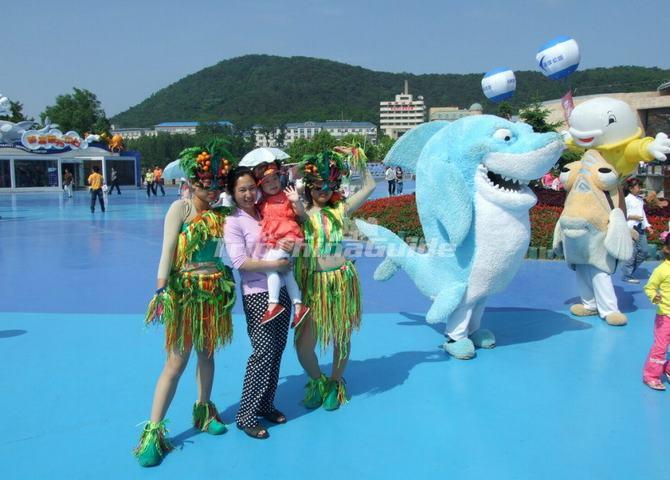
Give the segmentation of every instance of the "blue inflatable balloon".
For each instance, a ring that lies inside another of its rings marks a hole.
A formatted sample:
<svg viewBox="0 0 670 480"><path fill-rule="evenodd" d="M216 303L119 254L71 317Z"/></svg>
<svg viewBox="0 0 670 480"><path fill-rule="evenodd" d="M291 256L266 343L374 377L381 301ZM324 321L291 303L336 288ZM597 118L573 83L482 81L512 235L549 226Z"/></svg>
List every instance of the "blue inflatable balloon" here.
<svg viewBox="0 0 670 480"><path fill-rule="evenodd" d="M552 79L562 79L573 73L578 67L580 60L579 46L575 40L567 36L560 36L544 44L538 51L536 58L538 64L544 75Z"/></svg>
<svg viewBox="0 0 670 480"><path fill-rule="evenodd" d="M482 79L481 83L483 92L487 98L494 102L499 102L512 97L513 94L516 88L516 79L513 71L507 68L496 68L486 73Z"/></svg>

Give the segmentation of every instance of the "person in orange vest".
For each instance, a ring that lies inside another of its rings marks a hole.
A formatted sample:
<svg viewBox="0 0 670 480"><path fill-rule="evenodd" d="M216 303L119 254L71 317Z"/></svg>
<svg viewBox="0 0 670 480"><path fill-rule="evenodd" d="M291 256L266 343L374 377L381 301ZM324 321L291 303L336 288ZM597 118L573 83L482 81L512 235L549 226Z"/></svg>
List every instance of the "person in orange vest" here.
<svg viewBox="0 0 670 480"><path fill-rule="evenodd" d="M154 176L153 192L155 196L157 193L157 189L160 188L162 193L162 196L165 196L165 191L163 185L164 181L162 177L163 171L160 167L156 166L155 166L153 171L154 175Z"/></svg>
<svg viewBox="0 0 670 480"><path fill-rule="evenodd" d="M88 178L88 183L90 187L91 198L90 207L91 213L95 213L95 209L96 197L99 201L102 212L105 212L105 204L104 204L102 187L103 181L103 177L100 173L100 169L97 165L92 168L93 171Z"/></svg>

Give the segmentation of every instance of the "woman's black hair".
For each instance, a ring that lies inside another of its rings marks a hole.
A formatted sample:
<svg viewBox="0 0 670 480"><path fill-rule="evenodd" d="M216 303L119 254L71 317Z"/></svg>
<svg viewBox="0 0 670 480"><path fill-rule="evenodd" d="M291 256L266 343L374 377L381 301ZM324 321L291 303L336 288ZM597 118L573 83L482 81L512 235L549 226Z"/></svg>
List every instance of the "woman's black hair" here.
<svg viewBox="0 0 670 480"><path fill-rule="evenodd" d="M625 181L624 186L624 195L628 195L630 192L630 190L636 186L640 186L642 189L643 185L643 184L641 180L635 177L630 177Z"/></svg>
<svg viewBox="0 0 670 480"><path fill-rule="evenodd" d="M228 175L227 179L227 183L226 190L234 200L234 193L236 184L239 178L247 175L251 176L255 183L257 180L251 168L245 167L237 167Z"/></svg>

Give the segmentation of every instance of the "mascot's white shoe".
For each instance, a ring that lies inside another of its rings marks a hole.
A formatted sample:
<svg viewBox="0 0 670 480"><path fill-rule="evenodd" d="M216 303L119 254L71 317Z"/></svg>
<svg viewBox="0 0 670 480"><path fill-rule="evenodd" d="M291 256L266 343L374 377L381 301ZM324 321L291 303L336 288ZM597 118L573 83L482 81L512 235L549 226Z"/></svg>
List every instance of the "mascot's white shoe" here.
<svg viewBox="0 0 670 480"><path fill-rule="evenodd" d="M454 357L462 360L466 360L471 359L475 357L475 346L473 342L470 338L466 338L456 341L448 341L443 344L443 347L445 351Z"/></svg>
<svg viewBox="0 0 670 480"><path fill-rule="evenodd" d="M573 315L580 316L593 316L597 315L597 310L595 310L587 309L583 304L579 303L575 304L570 307L570 311Z"/></svg>
<svg viewBox="0 0 670 480"><path fill-rule="evenodd" d="M619 312L615 312L610 314L605 317L605 321L610 325L615 326L623 326L627 324L627 317L623 313Z"/></svg>
<svg viewBox="0 0 670 480"><path fill-rule="evenodd" d="M469 336L470 339L473 343L476 348L481 348L490 349L495 347L496 343L494 333L487 329L479 329Z"/></svg>

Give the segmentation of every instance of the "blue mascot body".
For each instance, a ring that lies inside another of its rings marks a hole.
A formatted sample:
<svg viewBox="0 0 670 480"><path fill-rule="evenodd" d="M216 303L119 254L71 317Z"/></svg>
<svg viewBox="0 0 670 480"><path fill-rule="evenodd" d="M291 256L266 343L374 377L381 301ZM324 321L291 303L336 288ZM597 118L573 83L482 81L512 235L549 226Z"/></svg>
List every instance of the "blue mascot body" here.
<svg viewBox="0 0 670 480"><path fill-rule="evenodd" d="M457 358L466 359L474 357L476 347L492 348L496 343L492 333L479 327L487 297L504 289L516 273L526 252L530 238L529 209L536 204L536 197L528 186L529 181L539 178L552 167L566 147L557 133L535 133L529 125L489 115L477 115L452 122L430 122L411 130L398 140L385 159L385 163L416 173L416 197L417 209L428 247L427 253L418 253L392 232L384 228L358 220L357 226L373 243L385 246L387 257L375 273L375 280L389 279L399 267L406 271L421 292L434 300L426 318L429 323L447 322L445 350Z"/></svg>

